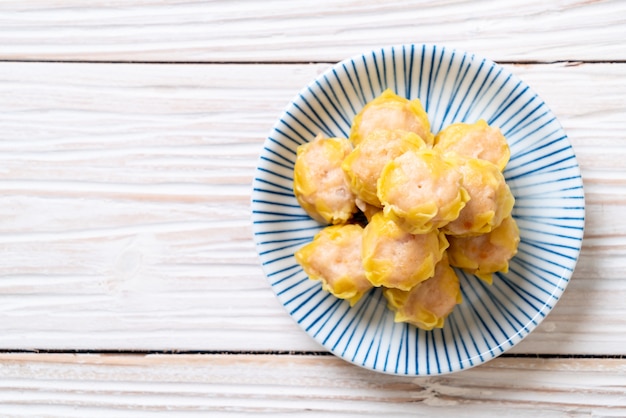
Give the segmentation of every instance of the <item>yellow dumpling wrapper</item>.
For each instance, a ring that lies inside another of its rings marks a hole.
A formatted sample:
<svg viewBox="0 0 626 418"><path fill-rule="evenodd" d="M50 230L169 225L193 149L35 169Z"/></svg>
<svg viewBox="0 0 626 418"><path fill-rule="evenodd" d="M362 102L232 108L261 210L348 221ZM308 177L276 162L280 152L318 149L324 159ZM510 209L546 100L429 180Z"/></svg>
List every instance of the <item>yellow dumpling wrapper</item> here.
<svg viewBox="0 0 626 418"><path fill-rule="evenodd" d="M434 137L430 130L430 124L426 113L419 99L415 99L409 100L398 95L387 89L382 94L366 104L362 110L354 118L350 134L350 139L354 145L357 145L368 136L369 133L375 130L392 130L399 129L416 133L428 144L432 145Z"/></svg>
<svg viewBox="0 0 626 418"><path fill-rule="evenodd" d="M456 305L462 302L459 279L455 272L449 265L446 256L437 264L434 276L416 286L408 291L397 289L384 289L383 293L387 301L388 308L395 312L394 322L407 322L425 330L431 330L435 328L443 328L445 320L454 309Z"/></svg>
<svg viewBox="0 0 626 418"><path fill-rule="evenodd" d="M424 142L416 133L400 130L375 130L368 134L343 161L342 168L350 180L351 191L356 194L357 198L371 205L381 206L377 193L377 183L383 169L387 162L409 150L417 150L425 146Z"/></svg>
<svg viewBox="0 0 626 418"><path fill-rule="evenodd" d="M459 169L463 177L463 186L471 197L460 213L458 218L446 225L444 229L447 234L458 236L469 236L482 234L490 232L495 227L499 226L503 219L510 216L515 200L508 186L502 173L495 164L488 161L472 158L461 159Z"/></svg>
<svg viewBox="0 0 626 418"><path fill-rule="evenodd" d="M461 268L471 274L475 275L487 283L492 285L493 273L498 272L507 273L509 266L509 261L516 254L520 240L519 229L512 216L504 219L500 225L487 234L471 237L460 237L448 236L450 246L448 250L450 265Z"/></svg>
<svg viewBox="0 0 626 418"><path fill-rule="evenodd" d="M377 206L369 204L357 198L357 206L365 218L367 222L370 222L373 216L378 213L382 211L382 207Z"/></svg>
<svg viewBox="0 0 626 418"><path fill-rule="evenodd" d="M502 172L510 159L510 150L506 140L499 128L488 125L486 121L481 119L475 123L455 123L448 126L438 133L435 138L435 147L442 152L453 152L467 157L483 159L494 163Z"/></svg>
<svg viewBox="0 0 626 418"><path fill-rule="evenodd" d="M319 134L314 140L298 147L294 170L293 189L295 197L303 209L314 219L320 222L331 224L345 223L357 211L355 197L350 188L347 177L341 167L342 162L352 150L352 144L345 138L324 138Z"/></svg>
<svg viewBox="0 0 626 418"><path fill-rule="evenodd" d="M382 286L407 290L434 275L437 263L442 259L444 252L448 245L445 235L437 230L422 234L412 234L404 230L382 212L377 212L364 229L362 255L366 278L376 287Z"/></svg>
<svg viewBox="0 0 626 418"><path fill-rule="evenodd" d="M322 288L338 298L348 300L352 307L372 286L365 276L362 260L362 244L363 228L355 224L329 226L320 231L311 242L300 248L295 254L296 260L302 267L311 280L319 280L322 284Z"/></svg>
<svg viewBox="0 0 626 418"><path fill-rule="evenodd" d="M394 159L385 165L378 182L378 197L383 205L385 214L402 226L407 231L413 233L425 233L444 226L457 218L470 197L462 184L462 176L458 168L457 162L431 149L426 148L416 151L409 151Z"/></svg>

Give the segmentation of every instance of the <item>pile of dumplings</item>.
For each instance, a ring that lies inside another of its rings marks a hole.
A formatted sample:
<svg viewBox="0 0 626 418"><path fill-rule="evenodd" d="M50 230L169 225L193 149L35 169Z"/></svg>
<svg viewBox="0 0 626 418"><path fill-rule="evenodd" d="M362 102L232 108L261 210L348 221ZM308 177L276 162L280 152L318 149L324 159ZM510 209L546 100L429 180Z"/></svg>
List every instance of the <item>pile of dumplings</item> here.
<svg viewBox="0 0 626 418"><path fill-rule="evenodd" d="M294 171L294 193L300 205L314 219L326 225L312 240L295 253L296 259L311 280L320 280L325 290L353 305L373 287L381 287L388 306L394 313L396 322L407 322L425 330L443 327L446 318L462 300L459 280L453 267L460 268L491 284L494 272L507 272L510 259L516 254L519 241L519 231L511 213L515 201L502 173L510 157L509 147L501 131L482 120L472 123L453 123L433 136L426 112L418 99L409 100L386 90L362 109L354 118L349 138L330 138L319 135L312 141L298 147Z"/></svg>

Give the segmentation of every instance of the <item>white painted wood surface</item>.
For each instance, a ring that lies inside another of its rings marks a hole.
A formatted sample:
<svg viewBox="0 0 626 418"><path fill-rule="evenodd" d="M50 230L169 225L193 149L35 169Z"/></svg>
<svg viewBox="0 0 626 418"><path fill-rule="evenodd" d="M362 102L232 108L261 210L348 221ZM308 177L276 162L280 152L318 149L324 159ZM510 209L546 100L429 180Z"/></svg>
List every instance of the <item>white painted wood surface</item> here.
<svg viewBox="0 0 626 418"><path fill-rule="evenodd" d="M412 417L517 417L524 416L559 417L617 417L626 415L626 362L622 360L563 359L559 360L499 358L482 366L451 375L426 378L398 377L371 372L330 356L154 355L147 356L10 354L0 356L0 416L91 417L122 416L126 417L163 416L242 416L261 414L269 416Z"/></svg>
<svg viewBox="0 0 626 418"><path fill-rule="evenodd" d="M626 416L626 211L626 2L565 0L497 2L493 0L321 1L158 1L0 0L0 333L0 416L245 416L252 413L324 416ZM587 207L587 221L583 250L573 278L562 299L538 329L504 357L452 376L414 379L374 374L330 356L306 353L322 350L290 318L269 289L256 257L250 224L250 187L258 153L269 130L285 105L304 85L337 60L380 46L412 42L438 43L471 51L502 63L529 84L553 110L570 137L583 173ZM182 355L178 351L201 351L204 355ZM132 353L145 351L161 353L147 356Z"/></svg>
<svg viewBox="0 0 626 418"><path fill-rule="evenodd" d="M0 242L5 256L0 259L1 349L262 350L317 350L321 348L300 330L275 299L261 271L251 238L250 217L250 185L258 153L268 131L291 96L328 65L164 65L25 63L1 63L0 68L0 183L2 227ZM623 162L626 158L626 73L622 64L542 65L508 66L534 88L552 108L564 126L577 153L585 183L588 209L586 237L580 261L566 294L543 324L514 350L521 353L580 354L622 354L626 339L626 222L620 214L626 210L626 174Z"/></svg>
<svg viewBox="0 0 626 418"><path fill-rule="evenodd" d="M5 0L0 3L0 56L14 60L78 60L183 62L212 61L336 61L380 46L413 42L444 44L471 51L498 61L626 60L626 3L621 0L584 1L578 0L517 0L506 3L495 0L392 0L382 1L320 0L209 1L197 0L111 0Z"/></svg>

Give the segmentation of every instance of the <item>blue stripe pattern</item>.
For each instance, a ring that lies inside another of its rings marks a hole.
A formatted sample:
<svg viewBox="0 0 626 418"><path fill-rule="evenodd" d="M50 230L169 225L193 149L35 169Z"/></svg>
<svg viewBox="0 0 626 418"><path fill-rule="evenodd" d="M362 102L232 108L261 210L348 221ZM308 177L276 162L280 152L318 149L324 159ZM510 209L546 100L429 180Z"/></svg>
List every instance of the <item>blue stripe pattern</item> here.
<svg viewBox="0 0 626 418"><path fill-rule="evenodd" d="M541 99L523 82L495 63L468 53L430 45L404 45L377 50L339 63L321 75L298 94L275 125L264 144L253 181L252 218L256 246L265 273L278 298L301 328L332 353L360 366L385 373L414 376L446 374L478 365L503 353L518 343L536 327L556 304L570 280L581 248L585 218L582 180L573 150L559 122ZM518 254L511 260L509 273L497 273L491 286L459 270L463 301L448 318L443 329L426 332L404 323L395 323L380 289L373 289L353 307L322 290L320 283L309 280L293 257L295 251L310 241L323 226L312 220L299 206L292 192L293 169L297 146L311 140L320 132L328 136L348 137L353 116L367 103L388 88L410 99L419 97L428 113L433 133L454 122L474 122L480 118L500 128L509 142L512 157L504 173L516 200L513 214L519 226L521 238Z"/></svg>

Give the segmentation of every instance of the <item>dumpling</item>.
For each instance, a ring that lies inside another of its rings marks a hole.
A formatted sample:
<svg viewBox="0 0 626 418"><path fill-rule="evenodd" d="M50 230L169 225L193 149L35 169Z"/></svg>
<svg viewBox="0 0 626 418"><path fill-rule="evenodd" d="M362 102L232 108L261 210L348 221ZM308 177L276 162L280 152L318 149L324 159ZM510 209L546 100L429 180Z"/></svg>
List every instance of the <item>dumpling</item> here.
<svg viewBox="0 0 626 418"><path fill-rule="evenodd" d="M375 130L368 134L344 160L342 167L349 178L352 192L356 194L357 198L371 205L381 206L377 193L377 182L381 172L387 162L409 150L417 150L425 146L424 142L417 134L401 130Z"/></svg>
<svg viewBox="0 0 626 418"><path fill-rule="evenodd" d="M430 124L426 113L419 99L408 100L395 94L391 90L387 89L379 96L365 105L363 109L355 116L351 129L350 138L354 145L358 145L361 141L367 137L369 133L375 130L390 130L399 129L416 133L428 144L433 144L433 135L430 131Z"/></svg>
<svg viewBox="0 0 626 418"><path fill-rule="evenodd" d="M473 158L460 160L459 170L463 176L463 186L471 197L460 213L459 217L446 225L444 229L447 234L462 236L478 235L490 232L493 228L499 226L503 219L510 216L514 203L514 198L501 171L492 162Z"/></svg>
<svg viewBox="0 0 626 418"><path fill-rule="evenodd" d="M472 237L459 237L449 236L450 247L448 249L448 255L452 266L459 267L471 274L475 275L490 285L493 280L493 273L498 272L508 273L510 259L516 254L520 240L519 229L513 217L506 217L497 228L493 229L490 233Z"/></svg>
<svg viewBox="0 0 626 418"><path fill-rule="evenodd" d="M425 330L431 330L435 328L443 328L445 320L454 309L457 304L461 303L462 299L459 280L455 272L450 266L445 256L436 266L434 276L407 291L396 289L384 289L383 293L386 299L389 309L395 312L394 322L407 322Z"/></svg>
<svg viewBox="0 0 626 418"><path fill-rule="evenodd" d="M435 138L435 147L442 152L453 152L468 157L483 159L494 163L502 172L510 159L510 150L506 140L499 128L489 126L486 121L482 119L473 124L465 123L455 123L448 126L438 133Z"/></svg>
<svg viewBox="0 0 626 418"><path fill-rule="evenodd" d="M362 244L363 228L355 224L329 226L323 229L314 237L313 241L302 247L295 254L296 259L311 280L321 280L323 289L331 293L338 298L348 300L352 307L372 286L365 276L362 260Z"/></svg>
<svg viewBox="0 0 626 418"><path fill-rule="evenodd" d="M445 235L437 230L422 234L411 234L402 229L382 212L377 212L365 228L363 238L363 264L367 279L376 287L382 286L407 290L432 276L435 271L435 265L442 259L444 252L448 245Z"/></svg>
<svg viewBox="0 0 626 418"><path fill-rule="evenodd" d="M401 225L407 231L413 233L424 233L444 226L458 217L469 197L467 192L462 185L462 176L455 161L444 156L431 149L423 149L413 152L409 151L389 162L384 168L378 181L378 196L384 208L386 214Z"/></svg>
<svg viewBox="0 0 626 418"><path fill-rule="evenodd" d="M354 193L350 189L347 177L341 167L342 162L352 150L352 146L346 138L324 138L319 134L313 141L299 146L297 150L297 155L294 170L293 190L296 198L300 205L311 217L320 222L331 224L345 223L357 211Z"/></svg>

